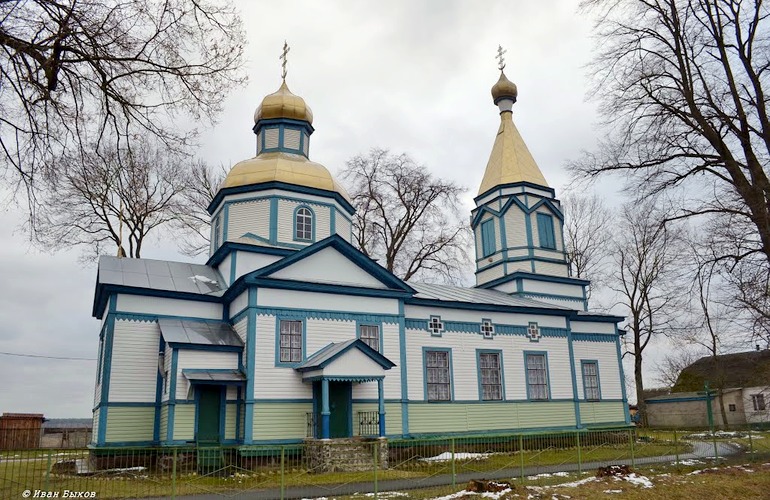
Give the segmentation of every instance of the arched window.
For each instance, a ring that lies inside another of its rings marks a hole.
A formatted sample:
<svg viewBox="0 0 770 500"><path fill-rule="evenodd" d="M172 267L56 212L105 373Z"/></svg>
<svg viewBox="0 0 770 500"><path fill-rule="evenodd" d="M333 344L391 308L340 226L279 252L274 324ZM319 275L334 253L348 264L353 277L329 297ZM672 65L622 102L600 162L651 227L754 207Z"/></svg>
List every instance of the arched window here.
<svg viewBox="0 0 770 500"><path fill-rule="evenodd" d="M311 241L313 238L313 213L308 207L299 207L295 213L295 240Z"/></svg>

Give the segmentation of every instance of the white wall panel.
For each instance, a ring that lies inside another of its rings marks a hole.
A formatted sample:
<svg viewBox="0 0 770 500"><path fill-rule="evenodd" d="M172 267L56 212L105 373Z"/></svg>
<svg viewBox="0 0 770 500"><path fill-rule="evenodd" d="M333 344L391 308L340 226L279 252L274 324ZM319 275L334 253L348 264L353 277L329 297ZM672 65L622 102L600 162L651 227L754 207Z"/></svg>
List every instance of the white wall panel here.
<svg viewBox="0 0 770 500"><path fill-rule="evenodd" d="M615 323L591 322L578 321L574 320L571 323L571 329L573 333L590 333L613 334L615 333Z"/></svg>
<svg viewBox="0 0 770 500"><path fill-rule="evenodd" d="M335 226L336 233L338 234L347 241L350 241L351 231L351 223L343 214L340 210L335 210L336 217Z"/></svg>
<svg viewBox="0 0 770 500"><path fill-rule="evenodd" d="M221 304L206 302L145 296L118 294L117 309L120 312L152 314L175 316L182 316L212 319L222 319L222 309Z"/></svg>
<svg viewBox="0 0 770 500"><path fill-rule="evenodd" d="M185 399L192 398L189 381L182 374L183 369L238 369L238 358L237 353L233 352L211 351L179 349L177 368L177 384L176 399Z"/></svg>
<svg viewBox="0 0 770 500"><path fill-rule="evenodd" d="M235 298L230 304L229 311L231 317L239 313L248 306L248 289Z"/></svg>
<svg viewBox="0 0 770 500"><path fill-rule="evenodd" d="M546 262L536 261L535 264L535 273L554 276L568 277L568 272L566 263L564 264Z"/></svg>
<svg viewBox="0 0 770 500"><path fill-rule="evenodd" d="M242 236L247 233L251 233L264 238L269 238L269 201L264 199L235 203L229 205L229 215L228 240L232 241Z"/></svg>
<svg viewBox="0 0 770 500"><path fill-rule="evenodd" d="M270 275L274 278L310 282L339 284L369 288L387 288L380 281L341 254L334 248L328 247Z"/></svg>
<svg viewBox="0 0 770 500"><path fill-rule="evenodd" d="M506 242L509 247L526 246L527 244L525 219L522 211L515 204L510 206L506 213L504 214L506 234Z"/></svg>
<svg viewBox="0 0 770 500"><path fill-rule="evenodd" d="M116 320L114 330L111 369L110 373L109 402L155 402L158 371L158 359L160 336L160 331L157 322Z"/></svg>
<svg viewBox="0 0 770 500"><path fill-rule="evenodd" d="M318 310L370 313L375 314L398 314L398 301L394 299L373 297L355 296L299 291L261 288L257 296L258 305L264 307L291 308L308 308Z"/></svg>
<svg viewBox="0 0 770 500"><path fill-rule="evenodd" d="M598 361L599 378L602 399L622 399L622 394L620 373L615 342L595 342L573 341L573 351L575 358L575 364L578 393L580 399L584 398L581 363L581 360L594 360Z"/></svg>
<svg viewBox="0 0 770 500"><path fill-rule="evenodd" d="M522 281L523 290L527 291L562 295L578 297L582 300L583 296L583 286L560 283L556 283L526 279ZM539 262L535 264L539 267L542 263Z"/></svg>
<svg viewBox="0 0 770 500"><path fill-rule="evenodd" d="M457 309L439 308L428 307L406 304L405 309L406 317L412 319L427 319L432 315L440 315L443 321L456 321L475 322L480 323L482 318L491 319L493 323L499 324L527 326L529 322L533 321L537 322L542 327L566 328L566 323L565 318L557 316L549 316L517 314L488 311L461 310Z"/></svg>
<svg viewBox="0 0 770 500"><path fill-rule="evenodd" d="M308 399L312 398L312 388L310 384L303 384L300 374L291 367L275 367L276 321L275 316L267 315L258 315L256 330L256 356L254 372L254 397L258 399L276 399L299 398Z"/></svg>
<svg viewBox="0 0 770 500"><path fill-rule="evenodd" d="M256 253L242 251L238 251L236 259L236 279L241 276L266 266L281 259L281 256Z"/></svg>

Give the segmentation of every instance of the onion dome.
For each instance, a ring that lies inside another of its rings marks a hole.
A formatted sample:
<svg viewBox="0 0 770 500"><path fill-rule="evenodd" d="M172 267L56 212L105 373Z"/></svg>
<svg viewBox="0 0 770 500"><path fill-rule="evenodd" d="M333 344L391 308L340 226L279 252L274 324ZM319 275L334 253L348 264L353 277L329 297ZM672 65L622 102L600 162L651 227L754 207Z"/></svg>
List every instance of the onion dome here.
<svg viewBox="0 0 770 500"><path fill-rule="evenodd" d="M256 110L254 116L254 122L256 123L264 119L272 119L285 118L304 121L312 124L313 119L313 115L309 106L305 103L304 99L292 93L289 89L284 80L278 90L274 93L265 96L260 105Z"/></svg>
<svg viewBox="0 0 770 500"><path fill-rule="evenodd" d="M495 104L498 104L499 101L503 99L510 99L514 102L516 102L518 92L517 90L517 86L507 78L503 71L501 70L500 78L491 89L491 93Z"/></svg>

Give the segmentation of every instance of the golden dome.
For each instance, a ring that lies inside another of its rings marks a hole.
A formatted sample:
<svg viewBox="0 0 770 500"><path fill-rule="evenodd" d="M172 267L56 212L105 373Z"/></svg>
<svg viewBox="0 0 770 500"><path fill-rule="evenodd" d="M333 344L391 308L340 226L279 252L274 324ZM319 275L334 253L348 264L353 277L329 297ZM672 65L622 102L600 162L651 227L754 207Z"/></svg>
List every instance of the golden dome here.
<svg viewBox="0 0 770 500"><path fill-rule="evenodd" d="M311 109L302 98L291 93L284 80L279 89L275 93L265 96L260 105L255 111L254 118L255 123L262 119L286 118L304 121L306 121L312 124L313 116Z"/></svg>
<svg viewBox="0 0 770 500"><path fill-rule="evenodd" d="M515 102L517 98L517 86L506 77L502 70L500 77L497 83L491 89L492 96L495 104L500 100L504 98L510 98Z"/></svg>
<svg viewBox="0 0 770 500"><path fill-rule="evenodd" d="M270 152L261 154L256 157L242 161L233 166L220 187L222 189L275 181L339 193L346 201L351 202L350 197L344 188L336 182L330 173L323 165L310 161L302 155L283 152Z"/></svg>

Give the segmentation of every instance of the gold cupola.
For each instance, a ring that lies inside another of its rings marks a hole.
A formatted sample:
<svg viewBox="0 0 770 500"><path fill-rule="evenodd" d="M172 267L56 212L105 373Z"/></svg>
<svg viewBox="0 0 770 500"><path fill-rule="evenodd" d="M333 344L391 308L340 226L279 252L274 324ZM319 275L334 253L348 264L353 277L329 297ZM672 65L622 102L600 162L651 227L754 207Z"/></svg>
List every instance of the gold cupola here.
<svg viewBox="0 0 770 500"><path fill-rule="evenodd" d="M516 85L508 79L501 68L500 78L491 90L493 101L498 107L500 111L501 121L479 190L477 195L481 195L499 186L522 182L548 187L546 180L523 140L512 119L512 106L516 101L518 94Z"/></svg>
<svg viewBox="0 0 770 500"><path fill-rule="evenodd" d="M292 93L286 84L284 79L279 89L275 92L264 97L261 103L254 113L254 120L255 124L264 119L280 119L280 118L304 121L312 125L313 117L312 111L303 98Z"/></svg>

